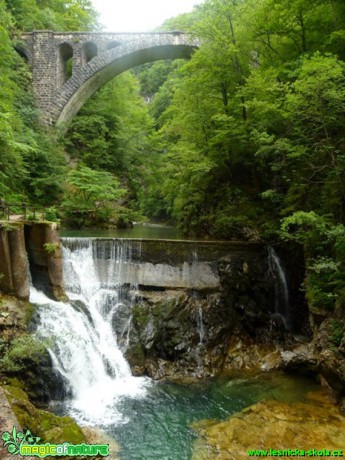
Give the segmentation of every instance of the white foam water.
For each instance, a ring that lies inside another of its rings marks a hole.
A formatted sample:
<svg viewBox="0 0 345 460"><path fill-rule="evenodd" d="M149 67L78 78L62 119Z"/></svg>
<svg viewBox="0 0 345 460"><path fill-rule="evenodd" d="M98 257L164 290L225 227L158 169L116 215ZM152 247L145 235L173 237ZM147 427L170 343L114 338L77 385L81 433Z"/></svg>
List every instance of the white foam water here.
<svg viewBox="0 0 345 460"><path fill-rule="evenodd" d="M268 261L271 274L274 280L275 300L275 313L281 317L285 326L287 330L291 330L292 325L291 322L289 291L286 273L276 252L273 247L268 247Z"/></svg>
<svg viewBox="0 0 345 460"><path fill-rule="evenodd" d="M91 239L64 239L63 256L66 290L70 299L69 303L55 302L33 288L31 290L30 302L38 305L38 323L37 334L48 341L50 354L56 371L63 376L71 397L66 403L67 412L80 423L94 425L105 425L127 422L117 407L124 397L140 398L145 396L147 387L151 384L149 379L132 376L129 365L119 347L112 323L117 308L122 305L124 292L121 281L121 276L130 258L130 246L122 240L110 241L106 248L107 253L100 254L104 249L97 247ZM98 259L107 261L105 267L98 263Z"/></svg>

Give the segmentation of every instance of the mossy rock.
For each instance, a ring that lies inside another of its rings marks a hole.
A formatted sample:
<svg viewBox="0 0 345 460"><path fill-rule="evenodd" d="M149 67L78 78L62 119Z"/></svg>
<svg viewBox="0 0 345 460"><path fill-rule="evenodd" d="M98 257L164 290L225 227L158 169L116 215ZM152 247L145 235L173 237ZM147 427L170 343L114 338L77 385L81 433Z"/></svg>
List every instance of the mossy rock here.
<svg viewBox="0 0 345 460"><path fill-rule="evenodd" d="M29 401L28 396L23 390L15 386L7 385L3 389L10 404L20 424L23 429L28 429L37 436L41 438L41 442L60 443L67 442L75 444L86 442L85 436L79 426L75 423L73 419L67 416L61 417L46 411L37 408Z"/></svg>
<svg viewBox="0 0 345 460"><path fill-rule="evenodd" d="M25 391L25 386L23 382L21 381L16 377L8 377L5 379L6 385L10 385L10 386L18 388L24 391Z"/></svg>

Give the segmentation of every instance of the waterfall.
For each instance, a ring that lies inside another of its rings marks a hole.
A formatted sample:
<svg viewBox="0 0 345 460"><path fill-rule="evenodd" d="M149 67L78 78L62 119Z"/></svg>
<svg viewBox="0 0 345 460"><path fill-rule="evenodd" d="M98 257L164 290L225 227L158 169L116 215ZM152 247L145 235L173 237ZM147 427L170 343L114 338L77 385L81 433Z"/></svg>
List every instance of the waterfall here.
<svg viewBox="0 0 345 460"><path fill-rule="evenodd" d="M274 291L275 313L280 315L287 330L291 330L292 326L289 304L289 292L286 273L282 265L278 256L273 247L268 247L268 260L270 273L273 278L274 282Z"/></svg>
<svg viewBox="0 0 345 460"><path fill-rule="evenodd" d="M197 312L197 328L199 335L199 345L202 345L205 337L205 330L203 320L203 315L202 308L200 307L198 307Z"/></svg>
<svg viewBox="0 0 345 460"><path fill-rule="evenodd" d="M145 395L148 379L133 377L129 367L118 345L117 338L112 327L112 321L117 309L123 305L135 288L123 285L122 279L128 270L132 248L131 244L123 240L109 240L105 242L81 238L62 238L64 273L66 290L70 299L69 303L54 302L32 287L30 301L38 305L38 324L37 333L49 342L49 351L55 369L64 377L70 397L66 404L68 412L81 423L92 424L120 423L125 421L116 405L125 397L140 397Z"/></svg>

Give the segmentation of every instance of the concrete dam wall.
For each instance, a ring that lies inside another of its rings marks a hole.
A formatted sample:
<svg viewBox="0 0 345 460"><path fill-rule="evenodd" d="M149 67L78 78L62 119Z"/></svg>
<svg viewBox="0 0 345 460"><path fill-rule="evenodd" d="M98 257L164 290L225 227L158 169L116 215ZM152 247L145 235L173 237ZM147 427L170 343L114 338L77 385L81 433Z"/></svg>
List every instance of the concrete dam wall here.
<svg viewBox="0 0 345 460"><path fill-rule="evenodd" d="M134 284L145 287L172 289L188 289L205 290L219 289L220 281L217 266L219 260L230 254L237 258L242 255L246 260L250 254L256 255L264 250L264 245L256 243L250 243L215 241L211 242L180 240L152 240L97 238L62 238L62 245L71 252L88 248L97 267L99 279L105 281L111 277L120 284Z"/></svg>

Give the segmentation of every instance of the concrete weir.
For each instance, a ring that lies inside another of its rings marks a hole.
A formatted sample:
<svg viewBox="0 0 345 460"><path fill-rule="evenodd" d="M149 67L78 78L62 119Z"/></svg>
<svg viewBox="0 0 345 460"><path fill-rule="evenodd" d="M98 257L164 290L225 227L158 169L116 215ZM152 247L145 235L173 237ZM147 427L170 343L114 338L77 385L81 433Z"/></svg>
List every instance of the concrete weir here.
<svg viewBox="0 0 345 460"><path fill-rule="evenodd" d="M218 241L156 240L97 238L63 238L59 239L59 229L56 224L47 222L24 222L0 226L0 290L5 293L15 295L18 299L29 300L30 276L35 287L54 299L61 301L67 301L64 286L62 256L62 245L72 251L85 247L90 247L99 279L108 279L111 272L114 282L121 284L135 284L141 287L155 290L164 289L192 289L210 291L219 289L220 285L218 270L218 261L226 256L245 260L249 254L257 254L262 251L263 245L259 243L250 243Z"/></svg>
<svg viewBox="0 0 345 460"><path fill-rule="evenodd" d="M262 244L250 243L215 241L161 240L127 239L95 238L86 239L80 238L63 238L61 244L72 251L90 244L92 251L92 255L100 281L108 279L110 271L114 273L114 279L121 284L136 284L142 287L156 289L180 289L217 290L220 286L220 282L217 267L217 263L221 258L230 254L237 258L241 253L256 252L262 248ZM113 269L118 264L118 270Z"/></svg>

